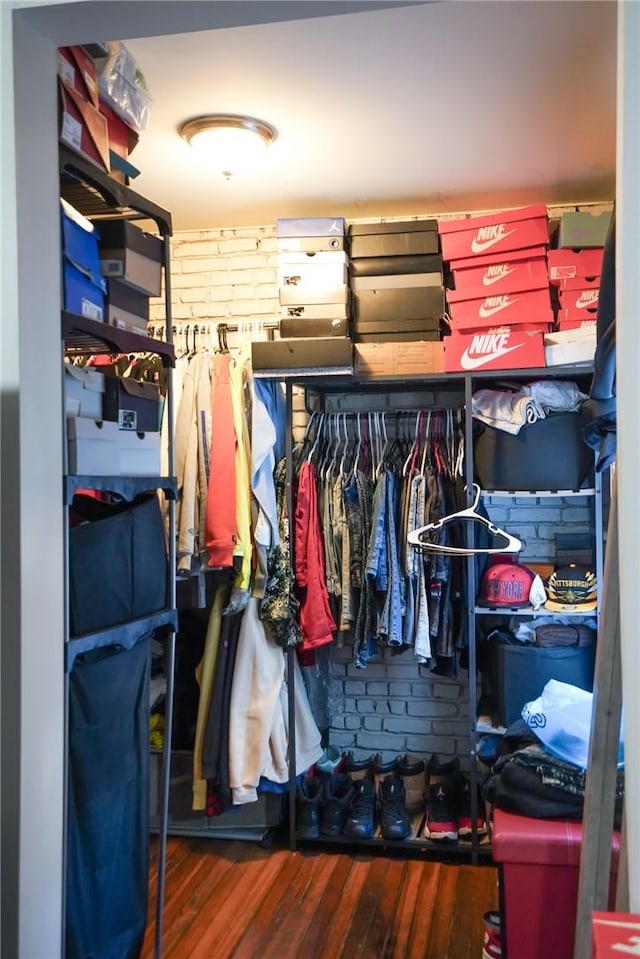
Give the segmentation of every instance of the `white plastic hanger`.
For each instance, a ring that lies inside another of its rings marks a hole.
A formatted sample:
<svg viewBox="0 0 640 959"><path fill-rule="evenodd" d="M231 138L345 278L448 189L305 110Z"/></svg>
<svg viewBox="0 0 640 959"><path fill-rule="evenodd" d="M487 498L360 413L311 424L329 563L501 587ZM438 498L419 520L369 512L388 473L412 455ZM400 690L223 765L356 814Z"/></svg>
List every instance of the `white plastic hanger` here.
<svg viewBox="0 0 640 959"><path fill-rule="evenodd" d="M521 540L496 525L476 511L480 496L480 487L474 483L475 498L472 505L442 518L438 521L410 531L407 536L408 543L413 546L429 552L445 553L459 555L517 553L524 547ZM446 525L459 520L477 522L487 527L493 536L501 537L505 541L498 546L488 547L469 547L447 546L423 538L426 534L441 531Z"/></svg>

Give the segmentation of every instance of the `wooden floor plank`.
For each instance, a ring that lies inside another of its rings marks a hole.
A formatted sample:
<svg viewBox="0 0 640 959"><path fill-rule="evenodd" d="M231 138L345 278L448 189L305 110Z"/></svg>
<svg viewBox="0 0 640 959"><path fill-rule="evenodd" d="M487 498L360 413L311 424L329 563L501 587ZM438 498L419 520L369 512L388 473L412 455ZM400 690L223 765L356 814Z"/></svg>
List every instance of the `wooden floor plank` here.
<svg viewBox="0 0 640 959"><path fill-rule="evenodd" d="M167 848L162 959L475 959L482 954L483 912L497 907L497 870L492 866L449 865L437 862L365 853L354 854L319 845L292 852L281 843L270 850L252 842L169 837ZM155 881L150 886L148 927L141 959L154 959ZM158 847L152 842L152 857Z"/></svg>

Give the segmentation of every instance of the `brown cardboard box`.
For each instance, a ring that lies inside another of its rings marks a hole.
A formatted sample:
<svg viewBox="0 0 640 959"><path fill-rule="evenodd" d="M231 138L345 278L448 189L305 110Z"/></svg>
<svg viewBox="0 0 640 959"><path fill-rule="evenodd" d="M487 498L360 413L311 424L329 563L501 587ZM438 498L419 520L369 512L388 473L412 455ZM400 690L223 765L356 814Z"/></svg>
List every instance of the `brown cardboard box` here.
<svg viewBox="0 0 640 959"><path fill-rule="evenodd" d="M58 80L60 100L59 129L59 139L71 149L106 172L110 172L108 128L106 118L74 88L59 76Z"/></svg>
<svg viewBox="0 0 640 959"><path fill-rule="evenodd" d="M412 341L407 342L363 343L355 345L355 376L367 378L385 378L405 375L409 376L444 372L444 345L441 341L435 342Z"/></svg>

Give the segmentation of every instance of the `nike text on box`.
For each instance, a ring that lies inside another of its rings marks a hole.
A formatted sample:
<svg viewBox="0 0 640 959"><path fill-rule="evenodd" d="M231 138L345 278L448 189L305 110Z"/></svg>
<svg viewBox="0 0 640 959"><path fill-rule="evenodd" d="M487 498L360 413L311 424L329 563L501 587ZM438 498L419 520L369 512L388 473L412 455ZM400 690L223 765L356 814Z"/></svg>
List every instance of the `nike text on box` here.
<svg viewBox="0 0 640 959"><path fill-rule="evenodd" d="M592 927L593 959L622 959L640 955L640 914L614 912L594 911L592 915Z"/></svg>
<svg viewBox="0 0 640 959"><path fill-rule="evenodd" d="M544 357L543 334L524 332L509 330L468 334L453 334L445 338L445 368L447 372L462 371L469 372L478 371L543 367L545 363Z"/></svg>
<svg viewBox="0 0 640 959"><path fill-rule="evenodd" d="M549 279L551 284L558 285L561 280L582 277L594 278L601 276L603 255L603 248L595 248L579 251L568 249L548 250Z"/></svg>
<svg viewBox="0 0 640 959"><path fill-rule="evenodd" d="M584 312L597 308L599 297L599 287L594 288L577 290L559 290L560 307L564 310L571 310Z"/></svg>
<svg viewBox="0 0 640 959"><path fill-rule="evenodd" d="M572 317L564 317L561 310L557 318L557 326L559 331L574 330L579 330L591 332L597 330L597 322L596 318Z"/></svg>
<svg viewBox="0 0 640 959"><path fill-rule="evenodd" d="M479 326L475 327L469 327L463 324L459 326L449 317L447 321L452 333L462 333L467 334L492 332L513 330L519 332L533 332L546 333L550 332L554 329L553 320L553 314L549 311L549 319L545 322L534 322L525 319L522 323L514 320L501 326L499 325L488 327Z"/></svg>
<svg viewBox="0 0 640 959"><path fill-rule="evenodd" d="M553 322L549 290L547 286L544 290L527 291L520 293L510 293L486 296L482 299L460 299L461 293L451 292L447 294L452 328L481 328L509 324L513 321L520 323L531 322Z"/></svg>
<svg viewBox="0 0 640 959"><path fill-rule="evenodd" d="M546 251L544 247L508 252L501 258L494 256L468 258L463 260L453 261L450 265L455 280L455 291L468 299L483 297L490 294L499 294L546 288L549 284Z"/></svg>
<svg viewBox="0 0 640 959"><path fill-rule="evenodd" d="M481 256L548 244L549 240L546 205L539 205L475 217L439 221L439 227L443 258L449 261L462 259L473 256Z"/></svg>
<svg viewBox="0 0 640 959"><path fill-rule="evenodd" d="M276 237L345 237L344 217L312 217L310 218L280 218L276 220Z"/></svg>

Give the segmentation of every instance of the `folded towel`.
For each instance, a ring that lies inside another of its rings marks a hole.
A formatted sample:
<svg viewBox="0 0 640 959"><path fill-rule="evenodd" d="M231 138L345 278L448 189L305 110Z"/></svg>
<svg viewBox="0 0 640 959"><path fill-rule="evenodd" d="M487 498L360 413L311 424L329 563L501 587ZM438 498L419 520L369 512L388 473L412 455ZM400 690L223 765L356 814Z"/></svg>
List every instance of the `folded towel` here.
<svg viewBox="0 0 640 959"><path fill-rule="evenodd" d="M473 417L493 427L507 432L516 436L525 424L534 422L545 417L544 411L534 396L526 396L519 392L509 392L496 390L482 389L476 391L472 397L472 413Z"/></svg>

